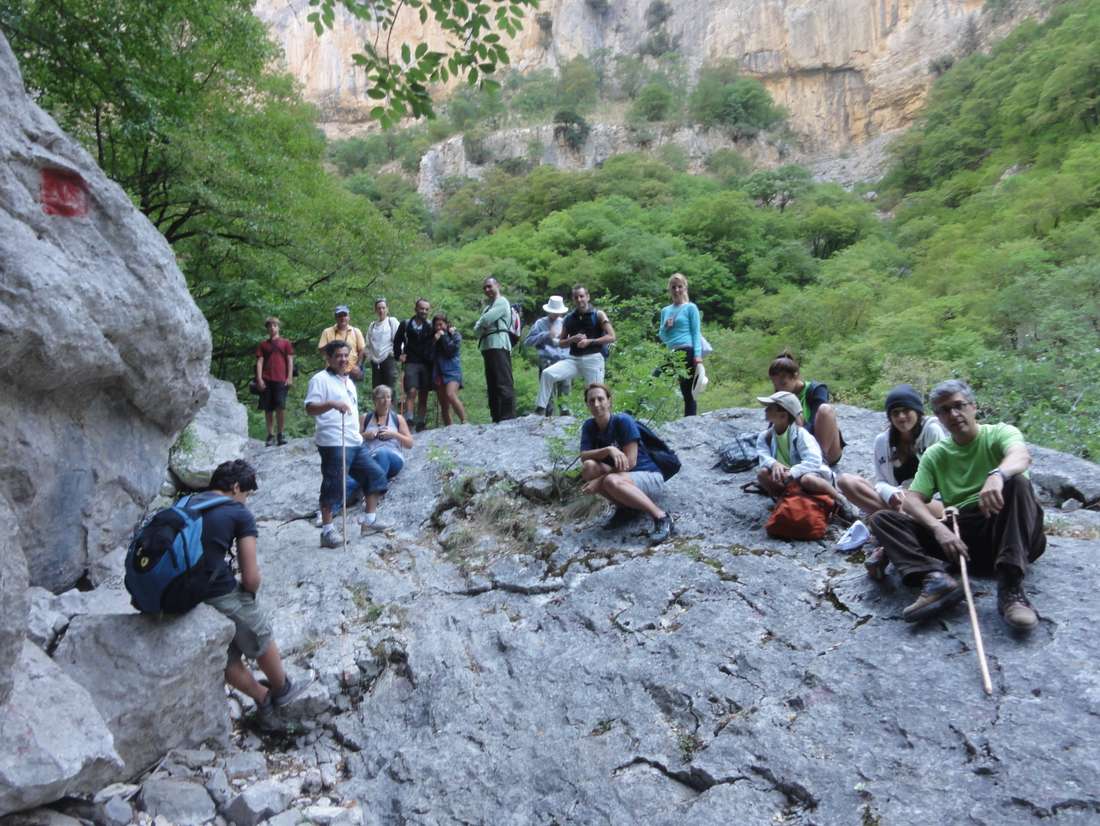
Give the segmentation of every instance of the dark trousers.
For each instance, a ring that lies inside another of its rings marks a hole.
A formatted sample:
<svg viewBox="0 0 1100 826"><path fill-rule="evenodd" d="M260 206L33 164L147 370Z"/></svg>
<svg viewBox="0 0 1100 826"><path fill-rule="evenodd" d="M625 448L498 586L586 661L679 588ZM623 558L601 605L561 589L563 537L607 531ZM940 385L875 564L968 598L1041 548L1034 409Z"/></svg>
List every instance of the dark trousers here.
<svg viewBox="0 0 1100 826"><path fill-rule="evenodd" d="M969 552L969 567L977 573L1000 573L1025 575L1029 565L1043 553L1046 547L1046 540L1043 530L1043 512L1036 500L1029 479L1016 475L1004 484L1004 508L996 515L986 518L976 505L959 512L958 519L960 535ZM880 542L889 558L907 584L919 584L927 573L947 570L944 552L932 532L906 515L892 510L882 510L870 517L870 530Z"/></svg>
<svg viewBox="0 0 1100 826"><path fill-rule="evenodd" d="M677 352L681 352L685 357L686 379L682 373L678 383L684 402L684 416L692 416L697 414L697 405L693 393L693 388L695 377L694 355L693 348L677 348Z"/></svg>
<svg viewBox="0 0 1100 826"><path fill-rule="evenodd" d="M502 348L495 348L482 351L486 379L488 402L491 418L494 423L504 420L515 418L515 398L510 351Z"/></svg>
<svg viewBox="0 0 1100 826"><path fill-rule="evenodd" d="M382 362L378 363L371 362L372 389L384 384L391 388L393 403L396 405L398 396L397 379L397 372L396 361L392 354L385 358Z"/></svg>

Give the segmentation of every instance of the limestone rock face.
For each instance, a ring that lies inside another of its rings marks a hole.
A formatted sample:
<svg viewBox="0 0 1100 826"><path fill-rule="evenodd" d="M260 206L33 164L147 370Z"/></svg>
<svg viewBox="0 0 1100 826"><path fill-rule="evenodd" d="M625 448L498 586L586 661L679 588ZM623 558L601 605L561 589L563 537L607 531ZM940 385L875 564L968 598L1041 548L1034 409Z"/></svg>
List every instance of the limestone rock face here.
<svg viewBox="0 0 1100 826"><path fill-rule="evenodd" d="M233 635L233 624L211 607L201 605L183 616L159 620L145 615L79 615L73 618L54 654L55 662L88 691L114 736L115 747L125 763L123 770L105 773L99 777L101 783L132 778L175 747L195 747L210 738L224 740L228 733L228 712L223 688L227 646Z"/></svg>
<svg viewBox="0 0 1100 826"><path fill-rule="evenodd" d="M187 427L173 448L169 465L172 472L183 486L193 489L203 489L208 486L212 474L218 465L225 461L241 458L248 438L246 409L237 399L235 388L231 383L210 377L210 397Z"/></svg>
<svg viewBox="0 0 1100 826"><path fill-rule="evenodd" d="M90 156L25 95L18 67L6 41L0 34L0 283L4 295L0 316L0 422L0 486L19 515L32 583L58 591L77 582L90 560L120 545L163 480L164 458L177 433L206 398L210 345L208 326L190 296L169 246L117 185L107 179Z"/></svg>
<svg viewBox="0 0 1100 826"><path fill-rule="evenodd" d="M571 58L605 49L612 55L634 55L649 38L660 32L671 38L690 72L715 60L735 60L745 74L761 79L777 102L789 110L791 127L808 147L833 154L873 136L908 126L934 79L928 64L983 44L1041 5L1023 1L998 18L981 14L983 0L885 0L679 0L668 4L672 16L654 28L646 19L651 0L612 0L601 13L585 0L542 0L537 13L549 16L550 37L530 18L517 39L506 42L512 65L520 70L557 67ZM259 0L253 8L284 48L287 68L300 80L307 95L322 107L333 133L349 122L365 121L370 107L362 74L349 59L374 33L346 14L338 13L334 29L318 39L307 19L308 0ZM427 42L432 49L444 45L444 36L435 27L421 25L414 9L400 14L392 34L393 42Z"/></svg>
<svg viewBox="0 0 1100 826"><path fill-rule="evenodd" d="M0 492L0 710L11 692L14 678L13 669L20 656L27 620L28 603L26 599L27 579L27 569L21 543L18 522L10 505Z"/></svg>
<svg viewBox="0 0 1100 826"><path fill-rule="evenodd" d="M111 733L85 689L69 676L32 643L28 641L23 643L13 691L0 713L0 815L50 802L65 795L96 791L99 777L121 770L122 763L114 747Z"/></svg>

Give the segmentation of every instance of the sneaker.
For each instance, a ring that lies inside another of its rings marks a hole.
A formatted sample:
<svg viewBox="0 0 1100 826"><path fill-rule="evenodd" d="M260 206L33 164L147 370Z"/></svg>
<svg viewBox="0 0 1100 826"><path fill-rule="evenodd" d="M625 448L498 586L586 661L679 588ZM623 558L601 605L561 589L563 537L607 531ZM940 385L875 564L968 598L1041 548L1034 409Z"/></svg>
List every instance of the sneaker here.
<svg viewBox="0 0 1100 826"><path fill-rule="evenodd" d="M276 442L276 438L273 434L269 434L266 438L265 445L267 447L274 446Z"/></svg>
<svg viewBox="0 0 1100 826"><path fill-rule="evenodd" d="M902 618L908 622L915 622L924 619L952 606L965 597L963 586L947 573L936 571L925 575L920 594L916 601L903 609Z"/></svg>
<svg viewBox="0 0 1100 826"><path fill-rule="evenodd" d="M392 529L392 526L377 518L373 523L361 522L361 527L360 532L362 536L365 536L378 533L384 533Z"/></svg>
<svg viewBox="0 0 1100 826"><path fill-rule="evenodd" d="M674 532L672 519L670 514L666 513L664 517L653 520L653 529L650 535L650 544L659 544L667 540Z"/></svg>
<svg viewBox="0 0 1100 826"><path fill-rule="evenodd" d="M279 433L277 439L277 446L284 446L288 444L288 440L283 433Z"/></svg>
<svg viewBox="0 0 1100 826"><path fill-rule="evenodd" d="M558 416L571 416L572 414L571 410L565 406L561 406L558 411Z"/></svg>
<svg viewBox="0 0 1100 826"><path fill-rule="evenodd" d="M284 730L276 714L270 691L263 702L256 704L255 725L260 731L270 733L276 733ZM259 681L266 685L266 681Z"/></svg>
<svg viewBox="0 0 1100 826"><path fill-rule="evenodd" d="M313 682L313 677L309 677L295 682L288 674L285 679L285 683L281 691L276 693L270 691L265 701L270 703L276 709L288 705L300 696ZM267 680L260 680L261 684L268 685Z"/></svg>
<svg viewBox="0 0 1100 826"><path fill-rule="evenodd" d="M884 579L886 575L886 569L889 561L883 547L877 546L867 551L864 563L866 569L869 577L876 581L880 581Z"/></svg>
<svg viewBox="0 0 1100 826"><path fill-rule="evenodd" d="M1003 581L998 584L998 610L1005 622L1011 627L1019 630L1030 631L1038 624L1038 615L1031 606L1022 588L1022 582L1009 583Z"/></svg>
<svg viewBox="0 0 1100 826"><path fill-rule="evenodd" d="M615 506L611 516L600 525L600 530L611 531L620 529L630 524L641 515L641 512L622 506Z"/></svg>
<svg viewBox="0 0 1100 826"><path fill-rule="evenodd" d="M871 536L869 530L863 522L857 519L845 531L840 537L836 544L836 550L847 553L857 549L869 541Z"/></svg>
<svg viewBox="0 0 1100 826"><path fill-rule="evenodd" d="M335 530L323 531L320 538L320 547L325 548L340 548L343 544L343 540L339 533Z"/></svg>

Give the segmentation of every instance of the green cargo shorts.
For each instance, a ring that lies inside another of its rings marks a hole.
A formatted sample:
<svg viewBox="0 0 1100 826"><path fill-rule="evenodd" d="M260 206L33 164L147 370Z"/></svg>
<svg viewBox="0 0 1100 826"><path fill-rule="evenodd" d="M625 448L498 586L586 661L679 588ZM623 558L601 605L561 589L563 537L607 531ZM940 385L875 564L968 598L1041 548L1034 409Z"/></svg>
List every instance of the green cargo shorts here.
<svg viewBox="0 0 1100 826"><path fill-rule="evenodd" d="M269 615L258 602L256 595L243 590L238 586L237 590L222 596L207 598L204 602L210 605L234 622L236 629L235 635L229 646L227 665L244 656L254 661L265 652L271 642L273 634Z"/></svg>

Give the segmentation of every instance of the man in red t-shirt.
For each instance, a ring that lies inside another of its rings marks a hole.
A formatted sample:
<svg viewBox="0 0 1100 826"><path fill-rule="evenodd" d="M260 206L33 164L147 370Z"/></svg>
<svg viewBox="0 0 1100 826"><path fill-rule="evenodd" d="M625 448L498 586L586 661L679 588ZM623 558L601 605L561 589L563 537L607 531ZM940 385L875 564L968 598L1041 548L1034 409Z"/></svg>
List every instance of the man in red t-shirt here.
<svg viewBox="0 0 1100 826"><path fill-rule="evenodd" d="M260 393L258 407L265 412L267 431L266 446L273 446L276 442L273 427L273 417L277 423L277 443L281 446L287 443L284 433L285 407L288 387L292 386L294 350L290 341L280 336L280 319L270 316L265 322L269 337L256 347L256 382Z"/></svg>

